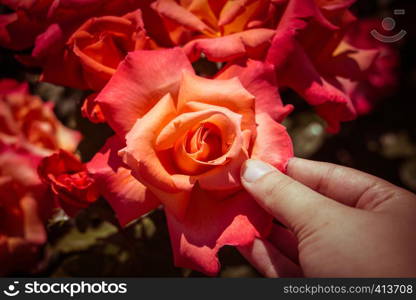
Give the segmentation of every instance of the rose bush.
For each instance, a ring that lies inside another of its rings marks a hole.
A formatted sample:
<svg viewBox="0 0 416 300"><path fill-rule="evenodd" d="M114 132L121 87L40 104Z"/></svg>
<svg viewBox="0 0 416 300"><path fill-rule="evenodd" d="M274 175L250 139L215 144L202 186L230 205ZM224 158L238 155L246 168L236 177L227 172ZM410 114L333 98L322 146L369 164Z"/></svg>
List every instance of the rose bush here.
<svg viewBox="0 0 416 300"><path fill-rule="evenodd" d="M275 86L273 68L260 62L250 61L245 64L231 66L214 79L206 79L195 75L185 53L178 48L166 50L138 51L130 53L107 85L96 98L102 109L106 120L117 133L87 166L107 199L114 209L123 226L162 204L165 208L176 266L193 268L212 276L219 271L217 252L224 245L244 245L252 242L254 238L267 235L273 219L258 206L242 188L239 175L241 164L249 157L263 159L284 171L288 159L293 155L291 141L284 127L279 123L293 108L282 104Z"/></svg>
<svg viewBox="0 0 416 300"><path fill-rule="evenodd" d="M267 61L275 66L278 86L282 88L288 87L294 90L313 106L321 117L327 121L329 132L338 132L341 122L353 120L362 112L370 110L374 102L382 96L385 89L380 82L380 65L386 66L386 61L380 53L388 50L380 44L366 47L350 38L357 21L349 9L355 0L337 0L319 1L315 0L213 1L203 0L181 1L174 0L118 1L108 1L89 0L88 8L76 15L81 2L72 0L61 0L52 4L47 1L28 1L47 10L46 24L38 35L31 58L20 58L24 62L43 67L42 80L82 89L100 90L114 73L116 68L128 52L140 49L155 49L159 47L182 46L191 61L199 59L202 53L210 60L222 62L248 57ZM104 122L100 108L94 101L94 97L88 97L82 112L94 122ZM23 9L35 13L39 11L26 4L10 5L19 11ZM388 63L392 64L394 54L390 49ZM144 22L138 9L144 10ZM299 79L299 69L303 75ZM395 86L390 80L390 87ZM9 32L7 25L4 31ZM369 82L370 86L361 83Z"/></svg>

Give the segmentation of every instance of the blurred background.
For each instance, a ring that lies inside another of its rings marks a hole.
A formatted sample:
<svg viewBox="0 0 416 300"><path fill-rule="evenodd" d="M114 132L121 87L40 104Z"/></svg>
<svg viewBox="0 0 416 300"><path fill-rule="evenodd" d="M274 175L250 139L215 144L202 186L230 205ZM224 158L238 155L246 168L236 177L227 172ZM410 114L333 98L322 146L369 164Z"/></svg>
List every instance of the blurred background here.
<svg viewBox="0 0 416 300"><path fill-rule="evenodd" d="M402 29L408 32L403 39L393 45L400 54L397 90L391 95L386 95L376 103L374 110L352 122L344 123L340 132L334 136L325 132L324 123L304 101L291 91L282 91L282 98L285 104L294 104L296 109L285 123L293 139L296 156L344 165L361 170L385 179L397 185L416 192L416 55L416 27L413 19L416 15L416 4L414 0L358 0L351 10L360 18L376 18L380 20L380 25L384 17L393 17L396 21L395 33ZM72 220L57 218L49 224L49 241L45 248L45 256L36 274L12 274L16 276L127 276L143 277L162 276L197 277L203 275L193 271L174 267L166 224L162 211L156 211L121 230L117 224L111 208L101 199ZM55 112L63 123L82 132L85 138L78 149L83 161L88 161L102 146L107 137L112 135L111 129L104 125L91 123L80 115L80 107L86 94L80 91L38 82L38 70L25 68L14 59L15 52L0 48L0 77L28 81L34 94L40 95L43 99L55 102ZM253 277L260 275L250 267L236 250L229 246L220 251L220 258L223 267L219 277ZM203 61L196 64L195 68L210 68L209 63ZM394 9L404 9L406 14L398 16L393 15Z"/></svg>

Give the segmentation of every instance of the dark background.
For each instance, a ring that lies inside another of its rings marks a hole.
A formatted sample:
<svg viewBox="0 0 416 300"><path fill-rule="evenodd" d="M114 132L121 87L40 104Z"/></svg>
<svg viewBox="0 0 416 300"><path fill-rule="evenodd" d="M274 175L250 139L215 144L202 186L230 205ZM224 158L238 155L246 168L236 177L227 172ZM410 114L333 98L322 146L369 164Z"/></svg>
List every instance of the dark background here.
<svg viewBox="0 0 416 300"><path fill-rule="evenodd" d="M358 0L351 10L361 18L377 17L381 21L384 17L391 16L397 21L397 30L403 29L409 32L405 38L394 45L400 53L400 65L398 71L399 85L395 93L382 99L371 113L352 122L344 123L340 132L336 135L329 135L324 131L322 122L305 102L289 91L283 92L282 97L285 103L295 104L296 109L285 124L293 139L297 156L349 166L373 174L405 188L416 191L416 38L416 27L413 23L416 16L416 4L414 0L381 1L369 0ZM131 225L125 230L120 230L109 206L102 199L73 220L56 219L49 225L50 241L45 249L41 264L35 274L11 274L17 276L201 276L198 272L174 268L166 225L163 212L157 211ZM111 134L111 130L107 126L92 124L80 116L80 106L85 96L84 92L43 83L37 83L38 69L26 69L13 58L16 53L0 48L0 78L6 77L29 81L33 92L48 100L56 102L56 114L65 124L81 131L85 137L79 148L79 153L84 161L89 160ZM219 254L223 266L220 277L259 276L232 247L225 247ZM394 9L406 9L405 16L392 16Z"/></svg>

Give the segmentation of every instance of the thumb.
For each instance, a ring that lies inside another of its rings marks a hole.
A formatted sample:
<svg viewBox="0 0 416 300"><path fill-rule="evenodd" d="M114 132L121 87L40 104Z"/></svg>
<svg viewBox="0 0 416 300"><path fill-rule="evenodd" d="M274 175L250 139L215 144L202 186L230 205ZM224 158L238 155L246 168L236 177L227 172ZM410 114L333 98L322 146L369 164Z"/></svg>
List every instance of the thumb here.
<svg viewBox="0 0 416 300"><path fill-rule="evenodd" d="M242 183L245 188L262 207L282 223L292 230L298 238L300 233L304 231L315 231L330 223L336 222L343 219L341 216L353 208L345 206L314 191L308 187L282 173L272 166L259 160L248 160L243 164L241 175Z"/></svg>

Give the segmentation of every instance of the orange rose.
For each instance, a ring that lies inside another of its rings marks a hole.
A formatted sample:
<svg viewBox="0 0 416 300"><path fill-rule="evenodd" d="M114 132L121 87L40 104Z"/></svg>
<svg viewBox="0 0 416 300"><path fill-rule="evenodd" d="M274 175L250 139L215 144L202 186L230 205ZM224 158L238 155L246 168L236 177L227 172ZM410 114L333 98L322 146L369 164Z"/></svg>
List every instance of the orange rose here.
<svg viewBox="0 0 416 300"><path fill-rule="evenodd" d="M13 80L4 79L0 83L0 139L4 142L11 144L17 144L39 154L46 155L57 149L64 149L70 151L74 151L79 143L81 137L79 133L64 126L56 117L53 111L51 103L44 103L39 97L28 94L28 85L24 83L21 84Z"/></svg>
<svg viewBox="0 0 416 300"><path fill-rule="evenodd" d="M273 219L263 211L242 187L239 174L242 163L250 157L262 159L284 171L287 161L293 154L290 139L284 127L278 123L292 108L282 106L274 81L273 68L260 62L250 61L245 65L235 65L226 69L215 79L208 79L196 76L185 54L180 48L166 50L138 51L129 54L107 85L96 98L107 121L117 133L88 166L104 195L113 207L123 225L162 204L166 212L176 265L195 269L213 275L219 271L217 252L224 245L247 245L255 238L267 235Z"/></svg>
<svg viewBox="0 0 416 300"><path fill-rule="evenodd" d="M275 14L275 2L270 0L233 0L221 1L199 0L182 1L174 0L156 0L152 5L153 9L158 12L164 21L164 25L175 45L184 45L184 50L192 61L197 60L203 52L210 61L228 61L243 56L247 56L251 58L260 58L268 47L275 32L275 26L278 19Z"/></svg>

